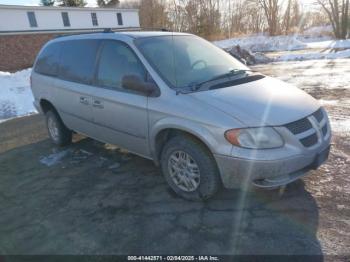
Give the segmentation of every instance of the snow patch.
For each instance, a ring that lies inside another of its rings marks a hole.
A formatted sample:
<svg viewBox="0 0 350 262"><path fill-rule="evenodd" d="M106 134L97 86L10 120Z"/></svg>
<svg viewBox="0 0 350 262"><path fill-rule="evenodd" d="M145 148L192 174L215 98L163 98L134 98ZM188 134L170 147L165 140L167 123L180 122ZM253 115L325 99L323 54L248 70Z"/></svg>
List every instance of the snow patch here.
<svg viewBox="0 0 350 262"><path fill-rule="evenodd" d="M5 72L0 72L0 123L11 118L22 116L38 112L36 110L33 104L34 98L30 88L30 77L31 69L27 69L13 73Z"/></svg>
<svg viewBox="0 0 350 262"><path fill-rule="evenodd" d="M345 39L347 40L336 40L320 41L316 41L308 43L307 44L307 48L314 49L326 49L328 48L335 49L350 48L350 39Z"/></svg>
<svg viewBox="0 0 350 262"><path fill-rule="evenodd" d="M219 47L224 48L229 48L233 46L238 45L242 47L250 50L254 52L261 52L284 51L290 51L308 49L341 49L350 48L350 39L342 40L334 40L327 36L314 36L292 35L273 36L259 35L253 35L244 37L228 39L212 42Z"/></svg>
<svg viewBox="0 0 350 262"><path fill-rule="evenodd" d="M331 25L327 25L323 26L317 26L311 27L304 31L303 34L304 35L324 35L326 33L331 34L333 32L332 27Z"/></svg>
<svg viewBox="0 0 350 262"><path fill-rule="evenodd" d="M330 52L326 53L320 52L309 53L297 54L287 54L279 56L275 58L275 61L302 61L307 60L326 59L333 59L346 58L350 58L350 49L346 49L348 50L344 50L336 52Z"/></svg>
<svg viewBox="0 0 350 262"><path fill-rule="evenodd" d="M339 102L339 100L326 100L320 99L318 100L321 105L337 105Z"/></svg>
<svg viewBox="0 0 350 262"><path fill-rule="evenodd" d="M218 41L213 42L216 46L223 48L228 48L237 45L255 52L279 51L292 50L296 50L305 49L308 45L298 40L296 35L294 36L276 36L272 37L263 35L253 35L249 36L240 38L235 38Z"/></svg>
<svg viewBox="0 0 350 262"><path fill-rule="evenodd" d="M350 132L350 119L338 120L333 120L332 118L330 119L331 127L332 131L341 133L345 133L349 134Z"/></svg>
<svg viewBox="0 0 350 262"><path fill-rule="evenodd" d="M41 157L39 161L43 164L49 167L53 166L53 165L57 164L66 156L72 151L68 149L62 151L53 153L47 156Z"/></svg>
<svg viewBox="0 0 350 262"><path fill-rule="evenodd" d="M350 58L350 39L342 40L333 40L330 35L319 35L311 34L312 30L311 30L303 35L295 35L269 36L261 34L212 42L219 47L226 49L230 49L235 46L239 46L244 49L254 52L255 60L260 63L258 52L272 52L297 51L293 53L289 53L281 55L272 59L274 61L300 61L304 60L327 59ZM328 30L326 27L312 29L316 32L319 30ZM305 52L296 52L301 50L309 50ZM266 63L270 61L262 61Z"/></svg>

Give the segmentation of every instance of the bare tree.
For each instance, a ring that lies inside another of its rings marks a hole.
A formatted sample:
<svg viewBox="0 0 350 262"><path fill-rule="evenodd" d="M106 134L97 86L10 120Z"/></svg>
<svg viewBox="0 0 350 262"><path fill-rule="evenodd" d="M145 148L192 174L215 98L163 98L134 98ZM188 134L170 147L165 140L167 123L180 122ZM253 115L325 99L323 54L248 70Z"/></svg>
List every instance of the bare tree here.
<svg viewBox="0 0 350 262"><path fill-rule="evenodd" d="M268 26L269 35L273 36L278 34L280 31L279 23L280 17L280 5L279 0L258 0L258 2L263 9L264 11Z"/></svg>
<svg viewBox="0 0 350 262"><path fill-rule="evenodd" d="M298 0L123 0L119 5L123 7L134 7L139 8L140 23L142 27L162 28L166 27L175 31L183 31L197 34L209 39L217 39L236 35L262 32L267 31L272 35L276 35L282 32L286 34L301 30L307 25L319 24L325 19L316 13L312 15L305 15ZM340 1L350 1L348 0L337 0ZM333 1L331 0L321 0L324 1ZM309 10L308 14L311 14Z"/></svg>
<svg viewBox="0 0 350 262"><path fill-rule="evenodd" d="M335 37L339 39L346 39L350 31L349 26L350 19L349 18L349 0L317 0L317 1L322 7L327 14L330 22L332 26Z"/></svg>
<svg viewBox="0 0 350 262"><path fill-rule="evenodd" d="M288 0L284 13L281 24L281 28L282 30L286 35L294 31L302 31L303 28L305 24L305 17L302 12L298 0Z"/></svg>
<svg viewBox="0 0 350 262"><path fill-rule="evenodd" d="M139 11L140 21L141 27L148 28L167 28L169 24L168 16L167 12L166 5L167 4L165 0L141 0L140 3L139 7Z"/></svg>

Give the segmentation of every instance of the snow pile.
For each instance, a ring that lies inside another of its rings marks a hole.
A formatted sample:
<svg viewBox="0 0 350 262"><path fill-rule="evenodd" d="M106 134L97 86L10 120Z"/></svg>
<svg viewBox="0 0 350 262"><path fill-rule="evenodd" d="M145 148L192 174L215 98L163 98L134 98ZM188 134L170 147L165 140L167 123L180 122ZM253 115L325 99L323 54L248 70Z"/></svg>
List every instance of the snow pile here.
<svg viewBox="0 0 350 262"><path fill-rule="evenodd" d="M8 119L15 117L22 116L37 112L34 107L33 104L34 99L30 87L30 77L31 69L26 69L15 73L3 72L0 71L0 123Z"/></svg>
<svg viewBox="0 0 350 262"><path fill-rule="evenodd" d="M307 48L312 49L320 48L321 49L328 49L326 48L335 49L341 49L350 48L350 39L345 39L347 40L336 40L320 41L316 41L307 43Z"/></svg>
<svg viewBox="0 0 350 262"><path fill-rule="evenodd" d="M237 45L243 48L248 49L254 52L261 52L284 51L288 51L308 49L324 49L328 48L339 49L350 48L350 39L342 40L331 40L329 36L310 37L293 35L289 36L276 36L272 37L261 35L256 36L251 36L240 38L229 39L218 41L213 42L216 46L227 49Z"/></svg>
<svg viewBox="0 0 350 262"><path fill-rule="evenodd" d="M235 45L238 45L243 48L248 49L254 52L282 51L291 50L299 50L307 48L307 44L302 42L303 41L298 40L296 35L290 36L275 36L271 37L263 35L253 35L247 37L228 39L227 40L215 41L214 44L222 48L229 48Z"/></svg>
<svg viewBox="0 0 350 262"><path fill-rule="evenodd" d="M332 34L333 30L331 25L326 25L324 26L316 26L309 28L303 32L303 35L312 36L322 36L326 34Z"/></svg>
<svg viewBox="0 0 350 262"><path fill-rule="evenodd" d="M326 59L331 59L346 58L350 58L350 48L345 50L334 52L317 52L298 54L287 54L276 57L274 61L302 61L307 60Z"/></svg>
<svg viewBox="0 0 350 262"><path fill-rule="evenodd" d="M320 36L306 35L326 28L322 27L323 28L312 28L305 35L300 35L276 36L272 37L264 35L256 35L219 41L214 42L214 44L226 50L230 50L238 46L242 49L244 49L251 53L251 55L255 59L251 59L258 63L263 63L283 61L297 61L319 59L325 59L350 58L350 39L342 40L332 40L330 35L318 35ZM281 56L274 57L269 54L264 54L260 52L281 52ZM301 50L308 50L304 52L298 52ZM293 52L287 53L286 51L295 51Z"/></svg>

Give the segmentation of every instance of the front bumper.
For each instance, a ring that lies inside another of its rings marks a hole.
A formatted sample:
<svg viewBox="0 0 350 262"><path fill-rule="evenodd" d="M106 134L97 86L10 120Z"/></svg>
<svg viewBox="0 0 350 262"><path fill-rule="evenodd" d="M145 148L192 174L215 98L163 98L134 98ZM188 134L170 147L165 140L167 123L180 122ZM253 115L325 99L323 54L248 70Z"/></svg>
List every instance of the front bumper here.
<svg viewBox="0 0 350 262"><path fill-rule="evenodd" d="M253 160L227 156L215 155L215 158L219 168L224 187L229 188L235 188L252 183L257 187L270 188L285 185L294 181L305 175L310 169L316 169L327 160L330 147L329 143L328 143L322 147L314 154L302 154L291 157L275 160Z"/></svg>

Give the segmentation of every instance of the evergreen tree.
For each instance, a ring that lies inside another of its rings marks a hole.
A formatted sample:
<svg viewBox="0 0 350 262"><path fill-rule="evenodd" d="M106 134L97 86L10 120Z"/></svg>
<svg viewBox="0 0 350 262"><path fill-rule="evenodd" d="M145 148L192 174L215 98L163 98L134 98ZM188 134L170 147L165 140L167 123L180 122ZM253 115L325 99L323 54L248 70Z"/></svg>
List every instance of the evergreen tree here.
<svg viewBox="0 0 350 262"><path fill-rule="evenodd" d="M53 6L55 2L55 0L41 0L40 3L42 6Z"/></svg>
<svg viewBox="0 0 350 262"><path fill-rule="evenodd" d="M100 7L115 7L119 5L120 1L118 0L97 0L97 5Z"/></svg>
<svg viewBox="0 0 350 262"><path fill-rule="evenodd" d="M78 7L84 7L87 3L83 0L57 0L59 6L63 6Z"/></svg>

